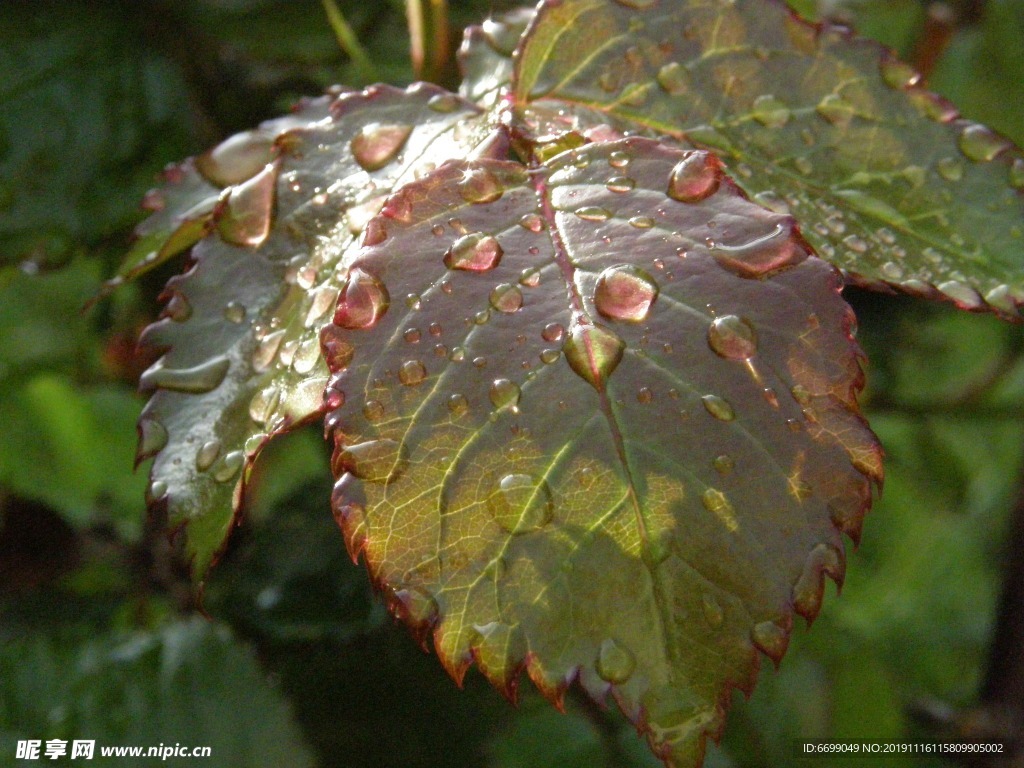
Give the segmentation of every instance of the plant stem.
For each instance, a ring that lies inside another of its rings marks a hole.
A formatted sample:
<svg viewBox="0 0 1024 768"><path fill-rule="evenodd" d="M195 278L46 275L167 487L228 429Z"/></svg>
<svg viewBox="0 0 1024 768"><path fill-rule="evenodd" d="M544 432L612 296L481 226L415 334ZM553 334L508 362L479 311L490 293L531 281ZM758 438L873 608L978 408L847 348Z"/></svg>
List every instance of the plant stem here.
<svg viewBox="0 0 1024 768"><path fill-rule="evenodd" d="M353 62L359 71L362 78L368 80L374 79L375 68L371 60L334 0L320 0L340 47Z"/></svg>

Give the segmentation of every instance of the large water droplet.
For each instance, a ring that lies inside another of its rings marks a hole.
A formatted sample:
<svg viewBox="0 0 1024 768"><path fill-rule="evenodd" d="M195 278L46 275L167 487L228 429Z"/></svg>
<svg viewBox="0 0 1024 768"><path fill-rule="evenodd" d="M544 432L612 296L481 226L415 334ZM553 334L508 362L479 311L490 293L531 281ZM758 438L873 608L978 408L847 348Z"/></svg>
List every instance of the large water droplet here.
<svg viewBox="0 0 1024 768"><path fill-rule="evenodd" d="M634 189L637 183L631 178L623 176L616 176L609 179L606 183L606 188L610 191L617 193L625 193Z"/></svg>
<svg viewBox="0 0 1024 768"><path fill-rule="evenodd" d="M951 299L960 307L966 309L975 309L981 306L983 301L977 291L972 287L963 282L952 280L941 283L936 286L938 290Z"/></svg>
<svg viewBox="0 0 1024 768"><path fill-rule="evenodd" d="M565 357L571 369L599 391L603 391L606 381L620 363L626 346L624 341L616 334L605 326L579 323L574 323L563 346Z"/></svg>
<svg viewBox="0 0 1024 768"><path fill-rule="evenodd" d="M557 342L563 338L565 330L561 324L557 323L549 323L543 328L541 335L544 340L550 342Z"/></svg>
<svg viewBox="0 0 1024 768"><path fill-rule="evenodd" d="M972 124L965 127L960 135L958 143L963 154L971 160L977 162L987 162L992 160L999 154L1013 146L1010 141L1000 136L985 126L978 124Z"/></svg>
<svg viewBox="0 0 1024 768"><path fill-rule="evenodd" d="M499 263L504 252L495 237L478 232L465 235L454 242L444 256L444 265L451 269L479 272L487 271L496 267Z"/></svg>
<svg viewBox="0 0 1024 768"><path fill-rule="evenodd" d="M626 682L634 671L636 664L633 654L623 645L610 638L606 638L601 643L596 664L596 669L601 678L610 683L619 684Z"/></svg>
<svg viewBox="0 0 1024 768"><path fill-rule="evenodd" d="M482 204L497 201L502 195L504 190L500 181L492 172L485 168L475 168L466 172L459 184L459 193L463 200L472 204Z"/></svg>
<svg viewBox="0 0 1024 768"><path fill-rule="evenodd" d="M716 318L710 325L708 331L708 344L715 353L724 358L732 360L745 360L757 353L757 336L755 330L748 321L735 315L726 315Z"/></svg>
<svg viewBox="0 0 1024 768"><path fill-rule="evenodd" d="M358 267L354 267L350 271L347 279L339 295L338 305L333 322L342 328L353 329L364 329L373 327L387 311L390 303L390 297L384 284L372 275Z"/></svg>
<svg viewBox="0 0 1024 768"><path fill-rule="evenodd" d="M178 392L199 394L211 391L221 384L231 366L228 358L221 356L188 369L176 369L166 368L162 359L145 371L140 378L140 389L149 390L157 387Z"/></svg>
<svg viewBox="0 0 1024 768"><path fill-rule="evenodd" d="M313 334L301 341L296 349L295 353L292 360L292 367L294 371L300 374L309 373L316 365L320 358L320 345L318 336Z"/></svg>
<svg viewBox="0 0 1024 768"><path fill-rule="evenodd" d="M169 437L166 427L160 422L151 418L145 418L138 421L139 437L139 443L137 452L138 462L155 455L167 445Z"/></svg>
<svg viewBox="0 0 1024 768"><path fill-rule="evenodd" d="M254 422L261 425L266 424L273 416L280 402L281 393L279 388L274 385L270 385L258 391L253 397L250 402L249 409L249 415Z"/></svg>
<svg viewBox="0 0 1024 768"><path fill-rule="evenodd" d="M643 321L648 315L652 306L658 295L659 289L653 277L641 269L632 265L624 264L607 268L600 274L595 288L594 303L599 313L611 319L635 322Z"/></svg>
<svg viewBox="0 0 1024 768"><path fill-rule="evenodd" d="M709 487L703 493L701 497L702 504L707 510L715 515L726 527L731 532L738 530L738 521L736 520L735 511L725 494L718 489Z"/></svg>
<svg viewBox="0 0 1024 768"><path fill-rule="evenodd" d="M206 442L200 447L196 454L195 461L197 471L207 471L221 455L221 442L215 439Z"/></svg>
<svg viewBox="0 0 1024 768"><path fill-rule="evenodd" d="M514 313L522 307L523 303L523 294L517 286L507 283L502 283L495 287L491 292L489 298L490 305L496 310L503 313Z"/></svg>
<svg viewBox="0 0 1024 768"><path fill-rule="evenodd" d="M709 414L722 421L731 421L735 419L735 412L731 404L725 399L713 394L709 394L702 397L702 403Z"/></svg>
<svg viewBox="0 0 1024 768"><path fill-rule="evenodd" d="M770 94L763 94L754 100L751 113L755 120L768 128L778 128L784 126L788 121L791 115L789 108L775 96Z"/></svg>
<svg viewBox="0 0 1024 768"><path fill-rule="evenodd" d="M380 439L347 446L335 455L335 475L345 471L360 479L375 483L389 483L396 479L404 469L408 461L407 452L402 443L389 439Z"/></svg>
<svg viewBox="0 0 1024 768"><path fill-rule="evenodd" d="M222 188L239 184L253 177L274 159L276 153L274 149L274 137L271 133L257 129L235 134L222 142L211 150L196 158L195 164L200 173L216 185Z"/></svg>
<svg viewBox="0 0 1024 768"><path fill-rule="evenodd" d="M427 377L427 372L423 363L417 360L410 360L403 363L400 368L398 373L399 379L403 385L410 386L416 386L422 383Z"/></svg>
<svg viewBox="0 0 1024 768"><path fill-rule="evenodd" d="M575 215L582 220L594 222L603 222L611 218L611 212L605 208L597 206L583 206L574 211Z"/></svg>
<svg viewBox="0 0 1024 768"><path fill-rule="evenodd" d="M366 171L376 171L391 162L405 144L412 130L412 126L390 124L370 123L362 128L351 140L350 148L357 163Z"/></svg>
<svg viewBox="0 0 1024 768"><path fill-rule="evenodd" d="M218 221L218 231L226 242L239 246L256 247L262 244L267 238L271 229L277 173L277 165L267 165L262 171L244 183L231 188L224 211Z"/></svg>
<svg viewBox="0 0 1024 768"><path fill-rule="evenodd" d="M764 621L755 624L751 632L751 638L755 646L775 662L778 663L784 655L788 644L788 635L785 630L773 621Z"/></svg>
<svg viewBox="0 0 1024 768"><path fill-rule="evenodd" d="M541 529L552 521L554 510L550 489L545 481L527 474L508 474L500 480L487 498L488 509L499 526L510 534L522 534Z"/></svg>
<svg viewBox="0 0 1024 768"><path fill-rule="evenodd" d="M336 326L327 324L320 332L320 341L321 349L328 367L332 373L337 373L346 368L351 361L354 353L354 346L343 337L344 331Z"/></svg>
<svg viewBox="0 0 1024 768"><path fill-rule="evenodd" d="M726 270L741 277L750 278L761 278L801 262L807 258L807 253L791 236L791 222L788 220L777 224L774 230L768 234L734 245L716 242L712 246L711 252L717 263Z"/></svg>
<svg viewBox="0 0 1024 768"><path fill-rule="evenodd" d="M521 395L521 390L517 385L508 379L501 378L493 381L489 390L489 396L492 403L496 408L511 408L518 405Z"/></svg>
<svg viewBox="0 0 1024 768"><path fill-rule="evenodd" d="M674 199L686 203L694 203L702 201L716 192L720 184L722 172L719 160L709 152L701 151L692 151L676 164L670 173L667 194Z"/></svg>
<svg viewBox="0 0 1024 768"><path fill-rule="evenodd" d="M237 450L226 454L214 466L211 471L215 481L222 483L228 482L235 478L241 470L244 464L245 456L243 451Z"/></svg>

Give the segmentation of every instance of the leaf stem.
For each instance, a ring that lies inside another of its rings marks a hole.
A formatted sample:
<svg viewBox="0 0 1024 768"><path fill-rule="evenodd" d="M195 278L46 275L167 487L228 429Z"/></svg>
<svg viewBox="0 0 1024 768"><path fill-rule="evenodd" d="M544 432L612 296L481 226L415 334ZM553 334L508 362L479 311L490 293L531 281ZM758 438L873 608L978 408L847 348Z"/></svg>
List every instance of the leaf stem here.
<svg viewBox="0 0 1024 768"><path fill-rule="evenodd" d="M375 79L375 68L366 51L359 42L356 35L334 0L321 0L326 15L329 23L341 48L356 66L362 78L368 81Z"/></svg>

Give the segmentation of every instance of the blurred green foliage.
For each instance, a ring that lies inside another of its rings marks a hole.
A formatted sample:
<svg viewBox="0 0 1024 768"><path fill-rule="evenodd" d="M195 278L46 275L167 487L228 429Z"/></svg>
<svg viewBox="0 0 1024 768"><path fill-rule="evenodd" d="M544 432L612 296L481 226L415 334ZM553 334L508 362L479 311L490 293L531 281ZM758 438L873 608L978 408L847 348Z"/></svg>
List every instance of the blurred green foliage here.
<svg viewBox="0 0 1024 768"><path fill-rule="evenodd" d="M204 605L212 619L199 618L178 553L144 511L145 468L130 474L140 400L133 381L143 365L131 346L140 327L154 316L164 271L82 312L128 243L139 199L161 166L283 110L292 99L338 81L360 86L362 74L340 51L319 0L112 0L98 3L10 2L0 5L0 374L0 764L13 766L17 739L86 738L105 744L191 743L214 746L210 766L486 766L497 768L658 765L622 720L572 697L563 716L547 706L524 680L518 711L471 672L463 692L388 618L362 571L351 564L327 506L330 489L325 450L315 428L290 436L261 458L247 517L208 587ZM870 362L866 410L888 453L886 491L868 519L861 547L852 550L842 600L831 595L812 633L798 629L780 670L765 669L750 701L736 703L722 745L711 749L707 764L715 768L819 764L795 759L794 741L805 737L908 738L927 734L909 713L921 701L971 707L983 676L1003 565L1011 555L1006 519L1020 492L1024 456L1024 338L1020 327L908 299L850 291ZM991 0L954 34L931 83L967 113L1024 143L1024 6L1013 0ZM400 84L411 80L403 3L338 3L372 59L375 78ZM850 0L826 8L912 57L926 12L917 0ZM515 4L451 0L452 23L460 26ZM919 758L869 764L937 768L947 763Z"/></svg>

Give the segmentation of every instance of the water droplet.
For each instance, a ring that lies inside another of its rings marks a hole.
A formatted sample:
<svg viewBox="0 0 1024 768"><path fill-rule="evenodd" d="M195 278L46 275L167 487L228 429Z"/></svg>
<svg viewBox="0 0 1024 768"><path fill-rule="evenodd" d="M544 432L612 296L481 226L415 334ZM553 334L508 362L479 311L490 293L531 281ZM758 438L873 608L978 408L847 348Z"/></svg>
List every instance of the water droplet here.
<svg viewBox="0 0 1024 768"><path fill-rule="evenodd" d="M519 284L525 287L533 288L540 284L540 269L533 267L529 267L522 270L518 279Z"/></svg>
<svg viewBox="0 0 1024 768"><path fill-rule="evenodd" d="M959 161L951 157L940 158L936 165L936 168L940 176L946 180L955 182L961 180L963 175L963 166Z"/></svg>
<svg viewBox="0 0 1024 768"><path fill-rule="evenodd" d="M902 90L920 84L921 76L914 68L891 55L885 55L880 62L880 72L883 79L888 86L894 89Z"/></svg>
<svg viewBox="0 0 1024 768"><path fill-rule="evenodd" d="M561 351L556 349L545 349L540 352L539 357L544 364L551 364L558 360L561 355Z"/></svg>
<svg viewBox="0 0 1024 768"><path fill-rule="evenodd" d="M314 334L300 342L296 350L292 360L292 367L294 371L300 374L304 374L309 373L320 359L320 345L318 336Z"/></svg>
<svg viewBox="0 0 1024 768"><path fill-rule="evenodd" d="M217 225L219 234L226 242L243 247L259 247L269 236L272 222L277 172L277 164L270 164L250 179L230 189L225 207Z"/></svg>
<svg viewBox="0 0 1024 768"><path fill-rule="evenodd" d="M138 421L139 437L139 443L137 453L138 460L141 461L154 455L164 448L168 444L169 436L166 427L160 422L151 418L145 418Z"/></svg>
<svg viewBox="0 0 1024 768"><path fill-rule="evenodd" d="M625 342L611 330L603 326L578 323L574 323L563 346L565 357L571 369L599 391L604 391L604 383L617 367L622 358L625 348Z"/></svg>
<svg viewBox="0 0 1024 768"><path fill-rule="evenodd" d="M597 206L586 206L578 208L574 211L575 215L582 220L594 222L603 222L608 220L612 214L608 209Z"/></svg>
<svg viewBox="0 0 1024 768"><path fill-rule="evenodd" d="M842 243L852 251L858 254L864 254L868 249L868 243L862 238L854 234L844 237Z"/></svg>
<svg viewBox="0 0 1024 768"><path fill-rule="evenodd" d="M400 382L404 385L409 386L417 386L423 382L427 376L427 372L423 363L417 360L410 360L403 363L400 368L398 374Z"/></svg>
<svg viewBox="0 0 1024 768"><path fill-rule="evenodd" d="M1017 157L1013 162L1009 171L1009 184L1015 189L1020 190L1024 190L1024 158Z"/></svg>
<svg viewBox="0 0 1024 768"><path fill-rule="evenodd" d="M966 157L975 162L987 162L992 160L1000 153L1012 147L1012 143L985 126L978 124L972 124L965 127L960 135L958 143L961 150Z"/></svg>
<svg viewBox="0 0 1024 768"><path fill-rule="evenodd" d="M340 290L329 285L325 285L313 292L311 302L304 321L305 328L318 327L322 325L326 315L335 308Z"/></svg>
<svg viewBox="0 0 1024 768"><path fill-rule="evenodd" d="M439 616L440 610L437 602L434 597L424 590L414 587L395 590L390 596L389 607L395 618L417 628L427 628L435 624Z"/></svg>
<svg viewBox="0 0 1024 768"><path fill-rule="evenodd" d="M221 384L229 369L230 363L227 357L217 357L191 368L183 369L165 368L163 359L158 361L144 372L140 378L140 389L149 390L157 387L168 390L185 393L199 394L211 391Z"/></svg>
<svg viewBox="0 0 1024 768"><path fill-rule="evenodd" d="M519 402L521 394L520 388L514 383L508 379L501 378L493 381L489 390L489 396L492 403L497 409L508 408L513 408L517 406Z"/></svg>
<svg viewBox="0 0 1024 768"><path fill-rule="evenodd" d="M275 158L274 134L256 129L235 134L196 159L195 164L200 173L216 185L223 188L242 183L255 175Z"/></svg>
<svg viewBox="0 0 1024 768"><path fill-rule="evenodd" d="M784 655L788 644L788 636L785 630L773 621L764 621L755 624L751 632L751 639L755 646L775 662L778 663Z"/></svg>
<svg viewBox="0 0 1024 768"><path fill-rule="evenodd" d="M215 439L204 443L196 453L195 464L198 471L205 471L209 469L219 457L221 453L221 442Z"/></svg>
<svg viewBox="0 0 1024 768"><path fill-rule="evenodd" d="M441 325L436 322L431 322L428 328L428 331L432 337L433 336L438 337L442 335L443 330Z"/></svg>
<svg viewBox="0 0 1024 768"><path fill-rule="evenodd" d="M634 656L625 646L610 638L605 638L600 646L596 663L596 669L601 678L612 684L620 684L626 682L633 673L636 663Z"/></svg>
<svg viewBox="0 0 1024 768"><path fill-rule="evenodd" d="M246 314L246 310L245 306L238 302L232 301L225 306L224 313L225 319L232 323L237 324L241 323L245 318Z"/></svg>
<svg viewBox="0 0 1024 768"><path fill-rule="evenodd" d="M495 287L491 292L489 298L490 305L496 310L503 313L514 313L522 307L523 303L523 297L522 293L518 287L509 283L502 283Z"/></svg>
<svg viewBox="0 0 1024 768"><path fill-rule="evenodd" d="M335 325L348 329L364 329L373 327L387 311L390 303L390 297L383 283L374 276L358 267L354 267L350 271L347 279L339 294L338 304L334 318Z"/></svg>
<svg viewBox="0 0 1024 768"><path fill-rule="evenodd" d="M735 461L730 455L723 454L716 457L712 462L715 469L718 473L724 476L730 474L733 470L735 466Z"/></svg>
<svg viewBox="0 0 1024 768"><path fill-rule="evenodd" d="M611 167L620 169L624 168L629 164L631 159L627 152L616 150L609 155L608 162Z"/></svg>
<svg viewBox="0 0 1024 768"><path fill-rule="evenodd" d="M366 401L362 409L363 416L367 421L372 423L380 420L385 414L384 404L377 400L372 399Z"/></svg>
<svg viewBox="0 0 1024 768"><path fill-rule="evenodd" d="M795 168L801 173L808 176L813 173L813 165L806 156L799 156L794 161Z"/></svg>
<svg viewBox="0 0 1024 768"><path fill-rule="evenodd" d="M421 331L417 328L408 328L403 333L403 339L408 343L414 344L420 342L421 338Z"/></svg>
<svg viewBox="0 0 1024 768"><path fill-rule="evenodd" d="M702 494L701 499L703 506L710 512L717 516L730 532L735 532L739 528L735 515L735 511L725 494L718 489L709 487Z"/></svg>
<svg viewBox="0 0 1024 768"><path fill-rule="evenodd" d="M192 316L192 306L184 295L178 292L174 292L171 296L163 310L163 316L175 322L185 322Z"/></svg>
<svg viewBox="0 0 1024 768"><path fill-rule="evenodd" d="M846 127L852 119L855 113L855 107L838 94L827 94L819 103L815 109L818 114L828 122L841 127Z"/></svg>
<svg viewBox="0 0 1024 768"><path fill-rule="evenodd" d="M674 199L686 203L694 203L702 201L716 192L720 184L722 173L720 161L711 153L703 151L693 151L688 153L675 165L670 174L667 194Z"/></svg>
<svg viewBox="0 0 1024 768"><path fill-rule="evenodd" d="M360 479L375 483L390 483L399 476L408 462L407 452L402 443L388 439L380 439L347 446L336 454L334 462L336 475L343 471L348 472Z"/></svg>
<svg viewBox="0 0 1024 768"><path fill-rule="evenodd" d="M343 330L333 325L326 325L320 332L320 345L326 362L332 373L337 373L347 367L353 357L354 351L353 345L343 338Z"/></svg>
<svg viewBox="0 0 1024 768"><path fill-rule="evenodd" d="M522 216L519 221L520 226L532 232L537 233L541 232L544 228L544 221L542 217L535 213L529 213Z"/></svg>
<svg viewBox="0 0 1024 768"><path fill-rule="evenodd" d="M461 416L468 411L468 402L465 396L457 393L449 396L447 403L447 407L452 414L457 417Z"/></svg>
<svg viewBox="0 0 1024 768"><path fill-rule="evenodd" d="M712 254L719 265L725 269L741 277L750 278L760 278L801 262L807 258L807 253L792 237L791 223L787 220L776 225L774 230L768 234L736 245L729 245L717 242L712 244Z"/></svg>
<svg viewBox="0 0 1024 768"><path fill-rule="evenodd" d="M484 325L490 320L490 309L485 308L473 314L472 322L477 325Z"/></svg>
<svg viewBox="0 0 1024 768"><path fill-rule="evenodd" d="M276 411L280 401L281 394L279 388L274 385L269 385L256 393L250 402L249 409L249 415L255 423L262 425L267 423L272 417Z"/></svg>
<svg viewBox="0 0 1024 768"><path fill-rule="evenodd" d="M387 230L387 225L383 218L379 217L375 217L368 221L363 231L362 245L366 247L375 246L380 244L386 240L388 235Z"/></svg>
<svg viewBox="0 0 1024 768"><path fill-rule="evenodd" d="M659 288L653 277L638 267L626 264L606 268L599 276L595 289L594 304L599 313L609 318L622 321L639 322L647 318L651 308L659 293Z"/></svg>
<svg viewBox="0 0 1024 768"><path fill-rule="evenodd" d="M417 311L421 309L422 305L421 297L417 294L413 293L408 293L405 298L405 303L408 308L412 310Z"/></svg>
<svg viewBox="0 0 1024 768"><path fill-rule="evenodd" d="M502 196L504 191L501 183L493 173L485 168L475 168L467 172L459 184L459 192L463 200L472 204L482 204L494 202Z"/></svg>
<svg viewBox="0 0 1024 768"><path fill-rule="evenodd" d="M431 96L427 103L428 108L436 112L446 114L453 112L459 107L460 100L455 94L449 93L441 93Z"/></svg>
<svg viewBox="0 0 1024 768"><path fill-rule="evenodd" d="M550 342L556 342L562 339L564 335L564 327L558 323L549 323L543 328L541 335L544 340Z"/></svg>
<svg viewBox="0 0 1024 768"><path fill-rule="evenodd" d="M686 68L678 62L671 62L662 66L657 73L656 78L659 86L669 94L674 95L684 93L690 89L691 78L690 74Z"/></svg>
<svg viewBox="0 0 1024 768"><path fill-rule="evenodd" d="M629 219L628 223L635 228L640 229L647 229L653 227L655 223L653 218L646 216L636 216Z"/></svg>
<svg viewBox="0 0 1024 768"><path fill-rule="evenodd" d="M956 280L952 280L941 283L936 286L938 290L951 299L960 307L966 309L975 309L981 306L983 302L977 291L972 287L962 282Z"/></svg>
<svg viewBox="0 0 1024 768"><path fill-rule="evenodd" d="M806 387L800 384L796 384L791 389L791 394L796 402L802 405L806 405L810 403L812 399L812 394Z"/></svg>
<svg viewBox="0 0 1024 768"><path fill-rule="evenodd" d="M704 406L709 414L722 421L731 421L735 419L735 411L728 401L716 395L708 394L701 398Z"/></svg>
<svg viewBox="0 0 1024 768"><path fill-rule="evenodd" d="M883 263L880 269L881 272L884 277L890 280L900 280L904 275L904 271L897 263L890 261Z"/></svg>
<svg viewBox="0 0 1024 768"><path fill-rule="evenodd" d="M345 402L345 397L344 392L333 387L329 387L324 391L323 398L323 405L326 410L335 410L343 406ZM247 450L246 453L252 453Z"/></svg>
<svg viewBox="0 0 1024 768"><path fill-rule="evenodd" d="M230 481L238 475L244 465L245 459L244 451L236 450L226 454L213 467L211 473L216 481L220 483L225 483Z"/></svg>
<svg viewBox="0 0 1024 768"><path fill-rule="evenodd" d="M623 176L616 176L609 179L606 183L606 188L610 191L617 193L624 193L635 189L636 183L633 179Z"/></svg>
<svg viewBox="0 0 1024 768"><path fill-rule="evenodd" d="M500 480L487 498L487 503L490 513L501 528L509 533L518 535L541 529L552 521L554 510L550 489L545 481L527 474L508 474Z"/></svg>
<svg viewBox="0 0 1024 768"><path fill-rule="evenodd" d="M462 362L465 358L465 349L460 346L455 346L449 354L449 359L453 362Z"/></svg>
<svg viewBox="0 0 1024 768"><path fill-rule="evenodd" d="M748 321L735 315L726 315L716 318L710 325L708 331L708 344L714 352L725 359L736 360L747 360L757 352L757 336L755 330Z"/></svg>
<svg viewBox="0 0 1024 768"><path fill-rule="evenodd" d="M708 624L711 628L717 628L722 625L724 618L724 613L722 607L714 597L706 593L702 595L702 612Z"/></svg>
<svg viewBox="0 0 1024 768"><path fill-rule="evenodd" d="M370 123L363 127L353 138L350 143L350 148L355 160L364 170L372 172L381 169L395 158L409 137L412 127L408 125Z"/></svg>
<svg viewBox="0 0 1024 768"><path fill-rule="evenodd" d="M451 269L479 272L487 271L494 268L498 265L503 254L503 250L497 240L492 236L477 232L463 236L455 241L444 256L444 265Z"/></svg>
<svg viewBox="0 0 1024 768"><path fill-rule="evenodd" d="M778 128L784 126L788 121L791 115L789 108L775 96L770 94L766 94L757 97L752 104L752 117L767 128Z"/></svg>

